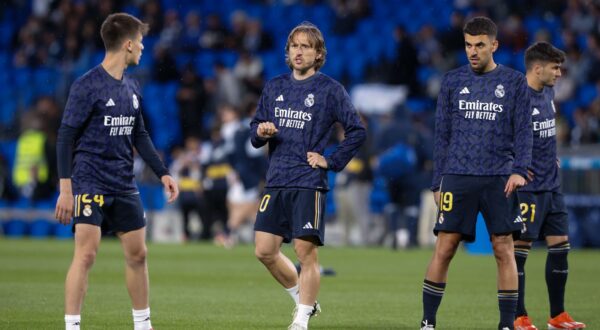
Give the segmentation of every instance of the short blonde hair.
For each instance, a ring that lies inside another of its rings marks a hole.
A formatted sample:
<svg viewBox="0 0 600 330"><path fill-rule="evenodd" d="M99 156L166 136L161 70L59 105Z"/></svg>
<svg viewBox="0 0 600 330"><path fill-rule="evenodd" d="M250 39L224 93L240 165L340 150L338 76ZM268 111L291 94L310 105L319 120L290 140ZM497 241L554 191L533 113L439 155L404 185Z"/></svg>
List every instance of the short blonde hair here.
<svg viewBox="0 0 600 330"><path fill-rule="evenodd" d="M305 21L296 26L289 34L287 40L285 48L285 59L286 63L290 69L294 69L293 68L291 61L289 57L289 49L290 45L293 41L294 36L299 33L304 33L307 35L310 45L315 48L316 52L321 55L320 58L315 59L315 70L319 70L324 64L326 60L327 48L326 50L324 38L320 30L313 24L309 22Z"/></svg>

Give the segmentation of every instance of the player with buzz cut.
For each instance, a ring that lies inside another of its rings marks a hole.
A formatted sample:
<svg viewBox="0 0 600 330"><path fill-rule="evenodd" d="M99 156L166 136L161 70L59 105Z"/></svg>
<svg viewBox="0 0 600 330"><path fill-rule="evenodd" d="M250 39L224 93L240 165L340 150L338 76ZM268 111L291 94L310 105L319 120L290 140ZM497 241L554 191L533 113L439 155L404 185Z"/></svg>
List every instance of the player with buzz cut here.
<svg viewBox="0 0 600 330"><path fill-rule="evenodd" d="M519 280L519 298L514 326L516 330L537 330L528 316L525 306L525 263L533 241L544 238L548 247L548 253L546 261L545 276L550 304L550 318L547 323L549 329L578 329L585 328L585 324L574 321L564 308L564 299L568 270L567 256L570 248L568 237L568 222L567 213L560 187L559 165L557 157L557 149L555 117L556 111L553 101L554 95L553 87L556 81L561 75L561 66L565 59L565 53L546 42L538 42L528 48L525 53L526 76L532 108L533 138L531 173L532 181L518 192L522 217L525 228L519 240L515 241L515 256Z"/></svg>
<svg viewBox="0 0 600 330"><path fill-rule="evenodd" d="M74 254L65 282L65 325L67 330L80 328L82 306L87 287L89 271L94 263L100 242L102 229L110 230L119 237L124 252L126 284L132 304L132 311L135 330L147 330L152 328L150 320L148 273L146 261L145 229L146 221L133 173L133 147L161 180L169 196L168 203L174 202L178 195L177 185L160 159L146 131L142 117L142 99L138 83L124 72L128 66L139 64L143 48L142 39L149 27L133 16L123 13L116 13L108 16L103 23L100 32L106 51L103 61L74 82L71 88L58 136L57 149L60 191L54 216L63 224L69 224L72 217L75 245Z"/></svg>
<svg viewBox="0 0 600 330"><path fill-rule="evenodd" d="M474 241L478 212L482 213L491 240L498 269L497 287L500 318L498 329L513 329L518 292L518 282L513 249L513 236L522 228L517 197L515 191L526 184L527 170L531 160L532 137L530 108L526 82L523 74L495 62L492 55L498 48L496 24L486 17L475 17L467 21L463 29L466 53L469 63L445 74L438 97L435 121L434 172L432 187L438 211L434 232L438 237L433 256L427 270L423 285L423 313L421 329L434 329L437 323L436 314L445 290L449 265L461 241Z"/></svg>
<svg viewBox="0 0 600 330"><path fill-rule="evenodd" d="M316 26L306 21L291 30L285 47L287 64L293 72L275 77L266 84L261 95L255 117L251 123L252 143L256 148L269 145L269 164L266 181L266 188L260 204L255 225L255 254L273 276L293 298L296 304L293 320L289 328L297 330L307 329L309 318L321 310L316 300L320 286L320 267L318 261L318 247L324 245L324 216L325 194L328 190L327 171L341 171L353 157L366 138L366 131L343 86L331 78L319 72L325 61L327 52L322 34ZM330 156L322 156L336 122L341 123L345 132L345 138ZM294 265L280 250L283 242L291 242L292 238L295 251L301 265L301 272L299 276Z"/></svg>

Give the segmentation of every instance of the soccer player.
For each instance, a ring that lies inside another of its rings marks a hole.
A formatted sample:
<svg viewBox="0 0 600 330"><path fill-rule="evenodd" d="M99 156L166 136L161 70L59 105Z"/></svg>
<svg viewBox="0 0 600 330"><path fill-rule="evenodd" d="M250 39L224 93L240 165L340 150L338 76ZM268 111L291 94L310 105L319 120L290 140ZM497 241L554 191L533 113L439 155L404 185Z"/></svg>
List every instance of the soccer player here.
<svg viewBox="0 0 600 330"><path fill-rule="evenodd" d="M151 330L148 290L148 273L146 261L145 228L145 217L139 194L134 181L133 166L133 146L161 180L168 194L168 202L172 203L178 196L177 185L160 159L145 129L142 117L142 99L138 83L123 72L129 65L138 65L143 49L142 38L148 30L148 26L129 14L117 13L107 16L101 27L101 35L106 51L104 61L76 80L72 85L59 132L57 147L60 182L60 194L57 201L55 216L61 223L68 224L72 217L75 243L74 256L65 281L65 322L67 330L80 328L80 314L87 287L88 274L94 262L101 238L101 229L108 229L116 233L121 242L126 262L126 283L132 303L134 330Z"/></svg>
<svg viewBox="0 0 600 330"><path fill-rule="evenodd" d="M525 229L519 240L515 241L514 251L519 279L519 297L517 307L517 318L514 324L516 330L532 330L537 329L527 314L524 301L525 293L525 263L533 241L544 238L548 247L545 275L550 303L550 318L548 322L548 329L576 329L585 328L585 324L574 321L564 308L564 297L568 271L567 257L570 247L568 239L568 223L566 207L560 189L559 167L557 155L554 95L553 87L556 81L561 75L561 66L565 59L565 54L547 42L538 42L528 48L525 53L526 76L532 108L533 142L531 172L532 181L518 192L522 217Z"/></svg>
<svg viewBox="0 0 600 330"><path fill-rule="evenodd" d="M461 240L474 241L478 211L482 213L489 232L498 269L497 289L500 314L499 329L513 329L518 292L518 281L513 252L513 235L521 229L516 189L526 184L527 169L531 161L532 136L530 110L526 83L523 74L495 62L492 55L498 47L496 24L486 17L475 17L468 21L463 28L466 54L470 63L445 74L437 101L434 156L434 174L432 189L439 210L434 232L438 237L433 256L427 270L423 285L423 314L421 329L434 329L436 325L436 314L445 289L449 266Z"/></svg>
<svg viewBox="0 0 600 330"><path fill-rule="evenodd" d="M260 204L255 225L255 254L273 276L288 292L297 304L293 321L288 329L307 329L310 316L319 312L320 308L316 301L320 285L320 272L317 249L324 244L324 230L323 215L326 193L328 189L327 170L340 171L350 161L366 138L366 131L344 88L337 82L318 71L324 65L327 52L323 37L319 29L311 23L303 22L294 28L289 34L286 45L286 63L293 72L275 77L267 83L263 90L255 117L251 123L252 137L251 141L254 147L269 146L269 165L266 181L266 189ZM345 138L331 155L326 158L323 154L335 122L341 123L345 132ZM279 250L283 242L292 242L302 270L299 277L294 264Z"/></svg>

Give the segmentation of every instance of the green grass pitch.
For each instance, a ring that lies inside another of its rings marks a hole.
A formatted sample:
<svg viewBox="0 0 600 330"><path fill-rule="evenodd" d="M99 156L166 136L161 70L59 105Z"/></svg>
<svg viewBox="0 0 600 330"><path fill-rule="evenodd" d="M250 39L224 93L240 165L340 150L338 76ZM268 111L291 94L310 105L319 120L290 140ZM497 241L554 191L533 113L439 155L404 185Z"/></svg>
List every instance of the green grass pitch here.
<svg viewBox="0 0 600 330"><path fill-rule="evenodd" d="M173 329L286 329L290 321L293 304L290 298L254 257L252 246L241 246L226 250L206 244L191 244L182 245L149 244L152 322L156 330ZM383 249L333 248L325 247L320 250L320 263L337 271L336 277L322 277L320 299L323 310L322 315L311 320L311 329L417 329L421 315L421 283L432 251L418 249L403 251ZM73 247L72 241L36 240L0 240L0 329L64 329L63 314L63 284ZM492 256L471 256L461 249L451 265L447 289L438 314L438 328L443 329L495 329L498 321L495 263ZM82 329L132 329L130 306L124 282L124 263L118 240L104 240L89 279L89 288L82 314ZM586 322L589 329L600 329L600 251L574 249L569 256L570 269L566 301L567 310L577 319ZM545 329L548 312L547 294L544 279L545 250L541 248L532 251L527 262L527 304L529 312L540 329ZM292 250L287 246L284 253L292 256Z"/></svg>

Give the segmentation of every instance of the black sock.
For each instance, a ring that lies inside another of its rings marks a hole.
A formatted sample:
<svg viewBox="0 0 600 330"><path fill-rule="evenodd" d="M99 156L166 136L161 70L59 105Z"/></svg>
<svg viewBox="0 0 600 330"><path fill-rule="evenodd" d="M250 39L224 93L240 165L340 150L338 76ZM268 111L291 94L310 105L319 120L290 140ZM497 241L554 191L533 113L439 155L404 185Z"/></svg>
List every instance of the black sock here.
<svg viewBox="0 0 600 330"><path fill-rule="evenodd" d="M500 314L500 319L499 330L507 327L512 330L514 326L515 314L517 305L518 295L518 290L498 290L498 298Z"/></svg>
<svg viewBox="0 0 600 330"><path fill-rule="evenodd" d="M545 274L550 303L550 314L553 319L555 317L564 311L564 300L565 288L568 275L568 262L567 258L570 248L570 243L567 241L547 247L549 248L546 263L546 269Z"/></svg>
<svg viewBox="0 0 600 330"><path fill-rule="evenodd" d="M423 285L423 317L421 326L426 325L435 325L436 321L436 316L438 308L440 304L446 287L446 283L436 283L425 279Z"/></svg>
<svg viewBox="0 0 600 330"><path fill-rule="evenodd" d="M517 304L516 317L522 316L526 316L527 312L525 306L525 264L531 247L527 245L515 245L514 250L515 258L517 267L518 277L518 291L519 295Z"/></svg>

